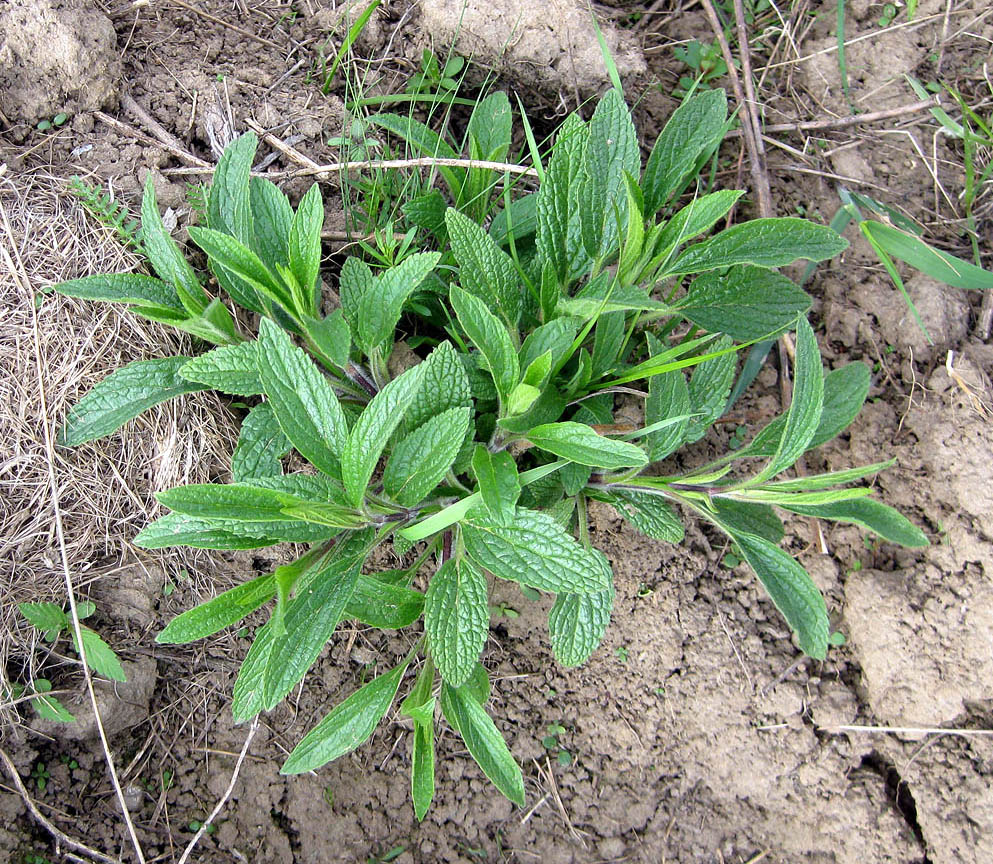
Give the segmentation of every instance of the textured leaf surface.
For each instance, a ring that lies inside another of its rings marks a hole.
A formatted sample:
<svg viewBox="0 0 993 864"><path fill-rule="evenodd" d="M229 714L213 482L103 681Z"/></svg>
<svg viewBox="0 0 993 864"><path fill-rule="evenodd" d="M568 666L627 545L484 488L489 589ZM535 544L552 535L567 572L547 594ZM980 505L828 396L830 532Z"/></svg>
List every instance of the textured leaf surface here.
<svg viewBox="0 0 993 864"><path fill-rule="evenodd" d="M625 467L634 467L647 464L648 458L642 449L630 443L607 438L598 434L588 425L569 421L544 424L532 428L526 435L537 447L561 457L583 465L604 468L610 470Z"/></svg>
<svg viewBox="0 0 993 864"><path fill-rule="evenodd" d="M708 331L725 333L737 340L746 341L758 339L791 327L799 315L806 313L811 303L810 297L790 280L776 272L756 267L739 266L731 268L726 274L707 273L692 282L687 302L680 310L689 320Z"/></svg>
<svg viewBox="0 0 993 864"><path fill-rule="evenodd" d="M173 313L184 318L187 313L180 301L175 289L171 284L149 276L138 274L121 273L89 276L60 283L54 286L54 290L63 295L94 301L131 303L137 306Z"/></svg>
<svg viewBox="0 0 993 864"><path fill-rule="evenodd" d="M809 506L805 505L776 504L784 509L797 513L831 520L854 523L875 533L887 541L913 548L923 547L929 545L929 541L922 531L892 507L870 498L859 498L820 505Z"/></svg>
<svg viewBox="0 0 993 864"><path fill-rule="evenodd" d="M384 469L383 482L385 492L402 506L412 506L420 501L440 483L452 465L462 446L471 418L471 408L451 408L427 421L396 444Z"/></svg>
<svg viewBox="0 0 993 864"><path fill-rule="evenodd" d="M646 216L651 216L675 194L681 189L683 180L695 166L697 161L718 143L727 117L727 99L723 89L706 90L687 100L673 113L656 142L646 166L641 186L644 194Z"/></svg>
<svg viewBox="0 0 993 864"><path fill-rule="evenodd" d="M257 342L249 341L235 346L226 346L215 348L185 363L180 369L180 373L185 379L228 394L247 396L258 395L263 392L258 372Z"/></svg>
<svg viewBox="0 0 993 864"><path fill-rule="evenodd" d="M402 420L407 407L422 385L422 363L409 369L386 385L368 404L350 432L341 453L342 477L349 502L357 507L361 502L380 456L390 436Z"/></svg>
<svg viewBox="0 0 993 864"><path fill-rule="evenodd" d="M681 543L684 536L684 527L679 518L662 496L650 493L624 489L611 490L612 503L631 524L640 532L650 537L672 543Z"/></svg>
<svg viewBox="0 0 993 864"><path fill-rule="evenodd" d="M484 505L493 519L502 524L509 524L513 521L521 488L516 464L512 456L507 452L492 453L482 443L473 450L472 467Z"/></svg>
<svg viewBox="0 0 993 864"><path fill-rule="evenodd" d="M291 271L303 289L305 298L312 303L313 294L319 272L321 260L321 240L320 235L324 220L324 211L319 184L314 183L301 200L292 221L288 241L289 262Z"/></svg>
<svg viewBox="0 0 993 864"><path fill-rule="evenodd" d="M558 282L563 282L568 276L572 262L572 257L569 241L569 227L578 193L578 185L582 170L582 154L588 135L588 127L577 114L570 114L559 128L553 152L546 170L546 176L537 193L536 212L538 225L537 246L542 258L553 266ZM579 213L575 213L577 223Z"/></svg>
<svg viewBox="0 0 993 864"><path fill-rule="evenodd" d="M261 403L251 409L242 424L237 445L233 453L231 463L233 479L236 483L246 480L277 475L282 473L281 458L287 454L293 445L283 433L269 403Z"/></svg>
<svg viewBox="0 0 993 864"><path fill-rule="evenodd" d="M283 508L298 502L296 498L285 493L248 484L192 484L157 493L155 498L163 505L177 512L203 519L219 519L254 522L270 521L277 522L295 520L282 512Z"/></svg>
<svg viewBox="0 0 993 864"><path fill-rule="evenodd" d="M267 319L262 319L258 347L258 365L260 381L280 427L296 449L318 469L334 476L339 470L338 457L342 450L347 432L346 421L337 398L328 381L303 351L292 344L287 334Z"/></svg>
<svg viewBox="0 0 993 864"><path fill-rule="evenodd" d="M194 227L188 229L191 237L202 250L206 252L212 263L219 265L266 296L288 308L292 308L293 304L284 286L269 270L250 248L227 234L207 228Z"/></svg>
<svg viewBox="0 0 993 864"><path fill-rule="evenodd" d="M452 408L472 407L472 399L468 377L463 363L451 344L447 341L438 345L421 365L423 378L422 385L412 399L405 417L405 426L410 429L416 428L431 418Z"/></svg>
<svg viewBox="0 0 993 864"><path fill-rule="evenodd" d="M240 136L226 148L215 170L208 200L208 223L212 229L225 232L249 246L253 240L250 186L250 172L259 141L253 132L247 132Z"/></svg>
<svg viewBox="0 0 993 864"><path fill-rule="evenodd" d="M679 246L707 231L732 208L743 193L736 190L722 190L695 199L677 212L664 226L659 232L653 243L653 263L657 266L665 262Z"/></svg>
<svg viewBox="0 0 993 864"><path fill-rule="evenodd" d="M184 308L192 315L202 312L206 308L208 301L207 296L200 284L195 273L176 243L165 228L157 205L154 186L150 175L146 182L141 208L141 241L154 270L163 279L173 285Z"/></svg>
<svg viewBox="0 0 993 864"><path fill-rule="evenodd" d="M244 618L274 597L276 590L273 574L265 574L226 591L214 598L173 618L157 636L155 641L161 644L185 644L212 635Z"/></svg>
<svg viewBox="0 0 993 864"><path fill-rule="evenodd" d="M773 601L798 637L801 649L814 659L825 659L830 628L824 599L809 575L793 558L777 546L758 536L744 533L731 533L745 559L755 572Z"/></svg>
<svg viewBox="0 0 993 864"><path fill-rule="evenodd" d="M70 620L61 607L54 603L48 602L23 602L18 604L19 611L30 624L41 631L59 630L69 626Z"/></svg>
<svg viewBox="0 0 993 864"><path fill-rule="evenodd" d="M126 682L126 675L116 654L106 642L94 631L85 627L80 627L80 636L85 654L87 665L98 674L115 681ZM79 654L79 647L73 632L73 640Z"/></svg>
<svg viewBox="0 0 993 864"><path fill-rule="evenodd" d="M614 597L614 588L612 584L608 589L588 595L559 594L550 610L548 622L553 651L558 662L567 667L578 666L585 662L598 647L609 623Z"/></svg>
<svg viewBox="0 0 993 864"><path fill-rule="evenodd" d="M502 399L506 399L518 382L520 374L517 353L505 327L482 300L452 284L450 291L451 303L465 332L480 351L491 374Z"/></svg>
<svg viewBox="0 0 993 864"><path fill-rule="evenodd" d="M525 801L523 778L519 767L510 752L502 735L484 709L466 687L458 688L443 683L442 700L446 715L452 718L471 755L491 782L510 800L522 807Z"/></svg>
<svg viewBox="0 0 993 864"><path fill-rule="evenodd" d="M489 630L489 615L486 578L472 563L464 558L460 560L448 559L430 580L424 607L424 624L432 659L446 681L454 687L462 686L472 673L484 646Z"/></svg>
<svg viewBox="0 0 993 864"><path fill-rule="evenodd" d="M514 263L510 256L501 249L483 228L455 209L449 207L445 217L453 252L460 265L459 277L462 287L483 301L511 328L517 325L522 309L522 297Z"/></svg>
<svg viewBox="0 0 993 864"><path fill-rule="evenodd" d="M329 528L301 521L295 522L252 522L248 521L198 518L179 513L169 513L152 523L140 532L134 540L135 544L143 548L153 549L184 545L207 549L253 549L273 545L279 542L296 542L307 543L330 538L334 534Z"/></svg>
<svg viewBox="0 0 993 864"><path fill-rule="evenodd" d="M686 250L667 271L667 275L693 273L741 264L748 264L764 267L778 267L787 265L798 259L821 261L831 258L843 251L849 244L831 228L793 217L781 218L761 218L738 224Z"/></svg>
<svg viewBox="0 0 993 864"><path fill-rule="evenodd" d="M691 411L698 416L690 417L687 428L687 440L692 443L702 438L708 427L723 414L732 385L736 366L736 353L731 352L704 361L695 367L690 379L688 387ZM718 351L731 347L733 341L725 335L711 346L711 350Z"/></svg>
<svg viewBox="0 0 993 864"><path fill-rule="evenodd" d="M501 578L520 582L551 593L592 593L606 589L612 583L610 567L602 553L595 549L587 550L567 533L552 517L545 513L518 508L514 521L508 525L503 525L489 517L485 510L476 508L463 521L463 536L468 556L479 566Z"/></svg>
<svg viewBox="0 0 993 864"><path fill-rule="evenodd" d="M264 177L251 177L249 187L254 230L253 249L267 266L274 269L276 265L287 266L289 262L289 236L294 214L287 197L274 183Z"/></svg>
<svg viewBox="0 0 993 864"><path fill-rule="evenodd" d="M391 706L408 663L406 661L389 672L376 678L351 695L341 703L305 736L292 752L281 769L281 774L295 774L313 770L355 749L368 739Z"/></svg>
<svg viewBox="0 0 993 864"><path fill-rule="evenodd" d="M711 503L719 517L720 522L731 533L747 533L761 537L774 544L778 544L784 537L784 525L770 505L735 500L721 497L714 497Z"/></svg>
<svg viewBox="0 0 993 864"><path fill-rule="evenodd" d="M407 257L398 265L388 270L376 279L373 287L363 294L358 308L356 341L366 354L370 355L377 350L384 351L391 341L405 301L433 270L440 258L440 252L422 252Z"/></svg>
<svg viewBox="0 0 993 864"><path fill-rule="evenodd" d="M354 591L345 608L343 619L356 619L368 626L384 629L402 629L418 619L423 611L425 598L422 593L400 585L391 585L373 576L360 575Z"/></svg>
<svg viewBox="0 0 993 864"><path fill-rule="evenodd" d="M174 397L204 389L202 385L188 381L179 374L179 370L190 358L181 356L135 361L113 373L99 383L71 409L59 437L60 445L73 447L110 434L149 408Z"/></svg>

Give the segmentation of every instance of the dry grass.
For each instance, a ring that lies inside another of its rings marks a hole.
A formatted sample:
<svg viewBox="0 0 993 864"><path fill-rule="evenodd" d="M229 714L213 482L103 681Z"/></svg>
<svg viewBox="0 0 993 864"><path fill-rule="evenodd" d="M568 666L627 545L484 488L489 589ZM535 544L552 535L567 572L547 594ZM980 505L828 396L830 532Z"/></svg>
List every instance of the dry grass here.
<svg viewBox="0 0 993 864"><path fill-rule="evenodd" d="M0 269L0 464L0 668L13 679L30 667L34 635L15 610L18 602L36 600L66 601L63 577L59 568L42 420L57 424L72 404L105 375L133 360L190 351L189 341L124 310L47 294L37 311L49 418L39 416L38 378L32 335L34 298L26 295L15 276ZM111 437L74 449L57 449L55 466L69 560L77 586L90 585L111 567L139 556L129 539L155 514L154 492L178 484L207 481L223 474L236 432L226 409L211 395L197 394L151 410ZM0 231L12 259L21 261L30 289L37 293L62 280L92 273L131 270L139 264L65 192L66 180L43 170L19 175L0 174L0 202L12 232ZM193 566L197 553L189 551L171 557L175 565Z"/></svg>

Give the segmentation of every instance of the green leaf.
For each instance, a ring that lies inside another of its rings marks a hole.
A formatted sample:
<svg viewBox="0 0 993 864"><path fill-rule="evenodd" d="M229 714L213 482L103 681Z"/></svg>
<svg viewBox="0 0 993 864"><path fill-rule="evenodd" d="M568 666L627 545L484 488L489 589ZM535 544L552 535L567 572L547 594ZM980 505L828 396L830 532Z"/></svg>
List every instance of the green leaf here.
<svg viewBox="0 0 993 864"><path fill-rule="evenodd" d="M226 147L215 170L208 200L208 223L211 229L227 233L249 247L253 241L253 226L250 189L250 172L259 141L253 132L246 132Z"/></svg>
<svg viewBox="0 0 993 864"><path fill-rule="evenodd" d="M85 653L87 665L98 674L115 681L126 682L126 675L115 652L109 646L96 632L85 627L80 627L80 636ZM79 645L73 632L73 639L77 652L82 654L79 649Z"/></svg>
<svg viewBox="0 0 993 864"><path fill-rule="evenodd" d="M261 403L251 409L242 424L237 445L232 455L231 466L233 479L236 483L260 477L265 477L282 474L281 458L288 453L292 446L289 440L283 433L269 403Z"/></svg>
<svg viewBox="0 0 993 864"><path fill-rule="evenodd" d="M495 91L478 102L473 111L467 127L468 136L480 154L479 158L488 161L505 161L510 148L512 136L512 118L510 104L505 91Z"/></svg>
<svg viewBox="0 0 993 864"><path fill-rule="evenodd" d="M815 659L825 659L830 628L824 599L809 575L793 558L777 546L762 538L748 533L734 533L729 531L747 562L755 572L773 601L798 637L801 650Z"/></svg>
<svg viewBox="0 0 993 864"><path fill-rule="evenodd" d="M612 470L625 467L636 467L648 464L648 458L642 449L633 444L600 436L590 426L572 421L545 424L531 428L526 437L536 446L548 452L580 464Z"/></svg>
<svg viewBox="0 0 993 864"><path fill-rule="evenodd" d="M370 267L362 260L354 256L350 256L345 260L340 274L339 289L342 313L351 327L353 334L358 334L358 325L361 306L363 298L375 288L375 278Z"/></svg>
<svg viewBox="0 0 993 864"><path fill-rule="evenodd" d="M76 718L68 711L56 697L41 693L33 694L31 701L32 705L39 717L53 722L68 723L75 722ZM40 683L37 679L34 683L38 685Z"/></svg>
<svg viewBox="0 0 993 864"><path fill-rule="evenodd" d="M445 218L453 253L460 266L459 279L463 288L481 300L502 319L508 327L516 327L522 311L522 295L514 261L494 241L483 228L453 208L448 208Z"/></svg>
<svg viewBox="0 0 993 864"><path fill-rule="evenodd" d="M404 673L409 663L409 658L389 672L376 678L351 695L341 703L305 736L292 752L281 769L281 774L297 774L315 769L354 750L369 738L380 721L392 704Z"/></svg>
<svg viewBox="0 0 993 864"><path fill-rule="evenodd" d="M188 229L191 238L208 256L212 264L218 265L268 298L280 304L288 310L295 308L290 295L285 287L250 248L227 234L207 228L194 227Z"/></svg>
<svg viewBox="0 0 993 864"><path fill-rule="evenodd" d="M626 324L626 313L621 311L603 313L598 318L594 331L594 345L591 357L591 376L592 380L600 379L614 368L618 361L618 356L625 342Z"/></svg>
<svg viewBox="0 0 993 864"><path fill-rule="evenodd" d="M491 453L485 445L480 444L473 450L472 467L483 502L492 519L501 524L510 525L515 516L516 504L521 492L521 487L516 464L512 456L506 451Z"/></svg>
<svg viewBox="0 0 993 864"><path fill-rule="evenodd" d="M423 156L456 159L460 156L434 131L422 123L412 118L388 113L373 115L367 118L367 122L384 128L403 138L412 148ZM438 165L438 171L445 180L453 199L458 200L466 181L466 169Z"/></svg>
<svg viewBox="0 0 993 864"><path fill-rule="evenodd" d="M612 88L602 96L589 123L589 133L584 156L584 177L579 187L580 215L583 245L590 258L597 259L610 254L617 246L620 232L627 226L627 202L624 172L632 176L640 176L640 149L630 112L620 93Z"/></svg>
<svg viewBox="0 0 993 864"><path fill-rule="evenodd" d="M54 603L48 602L23 602L18 604L18 609L25 619L35 628L42 631L57 631L69 626L70 620L61 607Z"/></svg>
<svg viewBox="0 0 993 864"><path fill-rule="evenodd" d="M647 427L671 418L682 417L690 413L690 397L685 377L680 369L654 376L649 379L648 394L645 404L645 421ZM662 460L675 451L685 438L689 420L686 419L648 434L649 458L653 462ZM663 351L663 344L650 334L646 334L651 355L654 357Z"/></svg>
<svg viewBox="0 0 993 864"><path fill-rule="evenodd" d="M696 415L688 421L686 440L692 443L703 437L708 427L712 424L723 414L733 381L737 358L735 353L727 353L704 361L695 367L689 382L688 391L692 413ZM732 341L728 336L724 336L711 346L711 351L721 351L732 347Z"/></svg>
<svg viewBox="0 0 993 864"><path fill-rule="evenodd" d="M295 521L294 517L285 515L282 510L300 500L285 493L248 484L189 484L154 494L159 503L177 512L201 519L257 522L268 521Z"/></svg>
<svg viewBox="0 0 993 864"><path fill-rule="evenodd" d="M346 505L343 487L337 479L333 479L321 474L307 474L295 472L287 475L274 475L251 478L243 482L251 485L273 490L310 501L323 501Z"/></svg>
<svg viewBox="0 0 993 864"><path fill-rule="evenodd" d="M261 383L280 428L299 453L325 474L336 475L339 470L338 458L343 449L347 431L347 424L339 402L328 381L303 351L292 344L288 335L267 319L261 319L258 346L258 366Z"/></svg>
<svg viewBox="0 0 993 864"><path fill-rule="evenodd" d="M207 306L203 312L180 321L170 321L164 322L199 338L217 345L238 345L243 339L237 331L237 327L229 310L220 299L214 298ZM151 317L146 310L141 312L147 317Z"/></svg>
<svg viewBox="0 0 993 864"><path fill-rule="evenodd" d="M354 425L341 452L341 472L349 502L356 507L360 505L379 458L391 435L403 418L406 409L415 396L422 383L422 364L409 369L387 384L368 404Z"/></svg>
<svg viewBox="0 0 993 864"><path fill-rule="evenodd" d="M568 115L559 129L544 181L540 186L536 199L537 231L537 247L541 258L552 266L556 277L556 289L568 279L574 260L575 244L570 244L570 222L579 223L578 200L578 189L583 167L582 155L589 132L588 127L576 113Z"/></svg>
<svg viewBox="0 0 993 864"><path fill-rule="evenodd" d="M339 368L344 368L348 363L351 344L350 328L345 320L341 309L337 309L329 315L321 320L308 316L303 318L303 325L306 333L321 354Z"/></svg>
<svg viewBox="0 0 993 864"><path fill-rule="evenodd" d="M937 249L918 238L895 227L871 220L866 220L861 223L863 231L890 255L903 261L934 279L954 287L971 290L993 290L993 272Z"/></svg>
<svg viewBox="0 0 993 864"><path fill-rule="evenodd" d="M233 346L224 346L213 349L188 361L179 370L181 376L186 380L233 395L251 396L263 393L258 371L257 342L249 341Z"/></svg>
<svg viewBox="0 0 993 864"><path fill-rule="evenodd" d="M276 590L274 576L266 573L233 588L173 618L157 636L155 641L161 644L185 644L210 636L239 621L273 598Z"/></svg>
<svg viewBox="0 0 993 864"><path fill-rule="evenodd" d="M761 537L774 544L778 544L784 537L784 525L770 505L747 502L721 497L715 497L710 502L722 526L731 533L747 533Z"/></svg>
<svg viewBox="0 0 993 864"><path fill-rule="evenodd" d="M833 370L824 376L823 393L823 407L817 429L808 444L809 450L835 437L847 428L858 414L866 398L871 382L871 375L867 366L859 362L854 362ZM764 427L746 447L738 451L738 456L771 456L776 452L786 424L786 415L781 415Z"/></svg>
<svg viewBox="0 0 993 864"><path fill-rule="evenodd" d="M441 482L456 458L468 431L471 418L471 408L452 408L430 419L396 444L384 470L383 479L384 492L402 506L412 506L418 503Z"/></svg>
<svg viewBox="0 0 993 864"><path fill-rule="evenodd" d="M138 311L150 310L185 318L187 314L173 286L166 282L141 274L122 273L96 275L68 281L55 285L53 290L63 295L92 301L129 303L138 307Z"/></svg>
<svg viewBox="0 0 993 864"><path fill-rule="evenodd" d="M791 479L779 480L765 484L763 488L771 490L784 491L805 491L822 489L859 480L867 476L889 468L896 464L897 460L895 458L882 462L814 475L807 475Z"/></svg>
<svg viewBox="0 0 993 864"><path fill-rule="evenodd" d="M448 684L442 684L442 704L447 716L454 720L456 727L470 753L487 777L507 798L523 808L525 799L522 775L501 734L485 710L468 691L467 687L455 688Z"/></svg>
<svg viewBox="0 0 993 864"><path fill-rule="evenodd" d="M383 629L400 629L410 625L421 616L424 606L425 598L422 593L400 585L391 585L372 575L360 575L354 592L346 605L343 619L355 619L368 626Z"/></svg>
<svg viewBox="0 0 993 864"><path fill-rule="evenodd" d="M801 258L813 261L822 261L833 257L846 249L849 243L831 228L793 217L783 218L761 218L741 223L723 231L711 238L687 249L664 274L668 276L698 272L741 264L748 264L764 267L781 267Z"/></svg>
<svg viewBox="0 0 993 864"><path fill-rule="evenodd" d="M110 434L147 409L171 398L204 389L202 385L190 382L179 376L179 369L191 358L180 356L147 360L135 361L113 373L99 383L71 409L59 437L59 445L73 447Z"/></svg>
<svg viewBox="0 0 993 864"><path fill-rule="evenodd" d="M203 519L179 513L169 513L144 528L133 541L139 547L153 549L184 545L208 549L253 549L274 545L280 542L294 542L307 543L327 539L335 533L323 526L301 521L263 522L217 519Z"/></svg>
<svg viewBox="0 0 993 864"><path fill-rule="evenodd" d="M361 564L348 559L334 560L319 570L286 606L282 619L283 626L281 635L274 629L266 668L262 678L262 708L269 710L276 706L306 673L333 634L357 583Z"/></svg>
<svg viewBox="0 0 993 864"><path fill-rule="evenodd" d="M644 194L646 215L653 214L683 188L685 178L695 167L701 157L706 158L722 139L727 115L727 97L722 89L706 90L687 100L673 113L656 142L647 163L641 185Z"/></svg>
<svg viewBox="0 0 993 864"><path fill-rule="evenodd" d="M776 475L790 466L809 448L819 425L824 399L824 380L819 351L813 330L805 318L799 318L797 325L797 336L795 366L795 379L792 400L786 416L785 426L776 451L769 463L752 482L757 483Z"/></svg>
<svg viewBox="0 0 993 864"><path fill-rule="evenodd" d="M480 351L488 368L492 375L501 399L505 400L518 382L520 373L517 355L510 337L504 326L483 301L453 284L450 289L451 302L461 325L470 339Z"/></svg>
<svg viewBox="0 0 993 864"><path fill-rule="evenodd" d="M422 252L407 257L398 265L391 268L377 278L372 288L363 294L358 308L356 342L368 357L378 350L386 357L405 301L433 270L440 259L440 252Z"/></svg>
<svg viewBox="0 0 993 864"><path fill-rule="evenodd" d="M415 429L431 418L452 408L471 408L473 404L468 376L463 363L450 343L446 341L438 345L421 365L423 382L411 401L405 416L405 426L409 429Z"/></svg>
<svg viewBox="0 0 993 864"><path fill-rule="evenodd" d="M534 329L526 338L520 350L520 367L526 369L539 357L550 351L552 355L552 369L559 368L569 353L579 331L578 319L564 315Z"/></svg>
<svg viewBox="0 0 993 864"><path fill-rule="evenodd" d="M432 697L421 706L408 708L407 714L414 722L414 733L412 743L411 769L412 795L416 818L422 822L434 797L435 753L434 748L434 715L436 699Z"/></svg>
<svg viewBox="0 0 993 864"><path fill-rule="evenodd" d="M150 174L146 181L141 208L141 237L142 245L155 272L164 280L172 284L182 305L190 315L196 315L206 310L209 300L195 273L176 243L164 226L158 208L152 178Z"/></svg>
<svg viewBox="0 0 993 864"><path fill-rule="evenodd" d="M249 184L251 209L254 227L254 240L251 247L267 267L275 272L276 266L289 266L289 238L294 215L287 196L272 182L262 177L252 177Z"/></svg>
<svg viewBox="0 0 993 864"><path fill-rule="evenodd" d="M610 503L640 532L650 537L672 543L681 543L684 537L684 528L679 518L662 496L648 492L639 492L632 489L610 489Z"/></svg>
<svg viewBox="0 0 993 864"><path fill-rule="evenodd" d="M608 588L612 578L610 567L605 557L598 550L585 548L567 533L552 517L545 513L518 508L515 519L507 526L493 519L481 508L475 508L462 522L462 532L467 554L478 565L500 578L521 582L537 589L557 593L594 593Z"/></svg>
<svg viewBox="0 0 993 864"><path fill-rule="evenodd" d="M558 662L567 667L584 664L599 645L609 623L614 597L614 588L612 584L607 590L587 595L559 594L550 610L548 622L553 652Z"/></svg>
<svg viewBox="0 0 993 864"><path fill-rule="evenodd" d="M652 257L647 269L651 270L665 264L677 248L689 240L709 230L716 222L727 214L744 192L736 190L723 190L696 198L677 212L663 227L657 227L650 240Z"/></svg>
<svg viewBox="0 0 993 864"><path fill-rule="evenodd" d="M749 341L777 333L792 326L798 317L806 313L811 303L810 297L790 280L778 273L762 268L746 266L733 267L724 275L714 272L705 274L692 282L686 303L680 307L680 312L695 324L708 331L725 333L736 340Z"/></svg>
<svg viewBox="0 0 993 864"><path fill-rule="evenodd" d="M789 504L777 502L777 506L792 512L824 519L853 523L877 534L885 540L908 547L917 548L928 546L929 542L925 534L895 509L871 498L859 498L820 505Z"/></svg>
<svg viewBox="0 0 993 864"><path fill-rule="evenodd" d="M303 297L307 304L296 306L301 313L316 314L319 310L318 298L315 294L321 262L321 231L324 220L324 209L319 186L315 182L301 200L292 221L289 237L288 249L289 267L303 290Z"/></svg>
<svg viewBox="0 0 993 864"><path fill-rule="evenodd" d="M484 646L489 630L489 614L486 578L471 562L463 558L459 560L448 559L430 580L424 607L424 625L431 656L445 681L455 687L461 687L471 675Z"/></svg>

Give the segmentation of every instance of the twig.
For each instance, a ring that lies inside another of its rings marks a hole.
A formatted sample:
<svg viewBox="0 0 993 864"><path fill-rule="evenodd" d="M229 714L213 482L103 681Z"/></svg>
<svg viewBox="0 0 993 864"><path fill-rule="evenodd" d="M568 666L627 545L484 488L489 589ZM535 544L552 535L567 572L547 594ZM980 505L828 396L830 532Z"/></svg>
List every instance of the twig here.
<svg viewBox="0 0 993 864"><path fill-rule="evenodd" d="M173 154L182 154L183 160L209 168L209 163L202 160L187 151L176 137L169 132L140 105L135 100L130 93L125 92L121 98L121 102L124 108L141 122L158 141L167 146Z"/></svg>
<svg viewBox="0 0 993 864"><path fill-rule="evenodd" d="M734 0L736 23L745 93L747 102L742 107L746 114L746 118L751 124L755 148L752 154L752 175L756 190L760 215L764 217L773 217L771 193L766 168L766 161L758 101L755 95L751 65L750 48L742 0Z"/></svg>
<svg viewBox="0 0 993 864"><path fill-rule="evenodd" d="M749 156L750 171L752 175L754 191L760 207L760 212L765 215L762 209L764 200L768 203L761 189L762 185L758 146L756 142L755 128L751 120L748 105L727 39L711 0L701 0L715 36L720 45L734 94L740 110L745 115L742 120L742 133Z"/></svg>
<svg viewBox="0 0 993 864"><path fill-rule="evenodd" d="M70 569L59 500L59 489L55 469L55 453L43 375L43 362L37 312L32 289L11 229L6 210L0 201L0 213L11 249L9 253L5 244L0 247L9 270L19 284L24 302L29 303L32 311L34 349L39 391L39 414L42 423L55 528L71 616L75 643L108 770L126 826L140 864L145 864L145 858L119 782L109 744L100 714L92 678L87 660Z"/></svg>
<svg viewBox="0 0 993 864"><path fill-rule="evenodd" d="M980 737L993 736L993 730L950 729L937 727L898 727L884 726L838 725L836 726L821 726L817 728L821 731L830 734L856 733L877 734L933 735L953 735L965 737Z"/></svg>
<svg viewBox="0 0 993 864"><path fill-rule="evenodd" d="M263 176L269 179L290 179L303 176L316 176L321 180L328 180L331 174L352 170L433 167L483 168L496 171L537 178L538 174L534 168L510 163L455 158L421 157L412 159L350 161L318 165L314 167L283 171L261 173L253 172L256 176ZM191 175L211 173L214 168L190 167L186 168L164 169L162 173L170 175Z"/></svg>
<svg viewBox="0 0 993 864"><path fill-rule="evenodd" d="M285 155L292 161L305 168L318 169L318 163L311 159L263 128L252 119L246 118L244 123L265 141Z"/></svg>
<svg viewBox="0 0 993 864"><path fill-rule="evenodd" d="M211 172L215 169L207 162L193 155L182 149L155 138L101 111L94 111L93 116L102 122L147 143L160 147L183 161L197 166L197 170L202 173Z"/></svg>
<svg viewBox="0 0 993 864"><path fill-rule="evenodd" d="M258 35L250 31L237 26L191 5L183 0L170 0L168 1L183 8L193 13L216 23L262 44L273 47L280 48L284 47L272 41Z"/></svg>
<svg viewBox="0 0 993 864"><path fill-rule="evenodd" d="M860 115L790 123L772 124L764 127L763 132L767 134L777 132L801 132L840 129L864 123L875 122L892 119L926 110L933 107L937 104L937 99L928 99L896 108L870 112ZM742 130L736 129L728 132L725 138L734 138L742 136Z"/></svg>
<svg viewBox="0 0 993 864"><path fill-rule="evenodd" d="M121 864L120 859L116 859L91 848L67 835L43 815L31 798L14 764L6 751L0 748L0 758L3 762L25 804L35 819L62 844L85 854L98 861L105 862L105 864Z"/></svg>
<svg viewBox="0 0 993 864"><path fill-rule="evenodd" d="M186 864L194 849L231 796L252 741L258 729L260 717L256 716L253 721L239 755L227 788L213 809L184 850L178 864Z"/></svg>

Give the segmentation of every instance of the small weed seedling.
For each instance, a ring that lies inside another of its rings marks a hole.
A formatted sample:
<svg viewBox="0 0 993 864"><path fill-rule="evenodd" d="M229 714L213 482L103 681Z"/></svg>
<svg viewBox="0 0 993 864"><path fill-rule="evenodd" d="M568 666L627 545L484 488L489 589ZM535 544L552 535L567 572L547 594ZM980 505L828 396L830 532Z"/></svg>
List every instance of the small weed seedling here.
<svg viewBox="0 0 993 864"><path fill-rule="evenodd" d="M329 308L320 292L322 200L315 184L294 209L274 183L250 175L258 141L249 133L232 143L220 161L207 199L206 224L189 228L217 284L208 291L162 224L152 185L146 185L140 235L155 274L94 275L57 286L67 296L126 303L139 315L177 327L216 347L196 355L137 361L113 373L70 410L60 441L70 447L110 434L146 408L177 396L216 388L249 405L231 461L231 482L182 486L157 494L169 512L139 532L135 544L151 550L180 545L209 549L257 549L281 543L305 544L303 555L176 617L156 638L166 644L200 640L266 606L269 620L257 630L234 686L232 712L239 723L276 708L300 682L343 620L411 632L409 651L341 701L297 743L281 768L287 775L312 771L360 746L395 706L411 723L412 800L417 818L425 817L435 790L434 732L442 717L491 781L510 801L525 804L524 778L491 714L489 677L480 660L490 631L490 580L510 580L549 597L548 632L553 655L566 667L581 664L596 650L607 628L614 598L612 565L592 543L588 522L590 502L606 502L643 534L674 544L684 539L682 513L728 535L810 657L825 658L831 633L826 603L811 578L779 545L785 530L777 510L858 524L890 542L926 546L923 533L857 482L891 465L892 461L800 478L788 473L804 452L839 435L857 415L869 390L869 369L859 362L824 373L804 291L776 270L797 260L831 259L848 245L833 229L797 218L757 219L714 231L743 193L725 190L683 199L729 129L726 93L708 89L685 101L668 122L643 166L633 120L618 88L602 96L589 120L570 114L545 155L526 126L537 182L530 186L477 163L511 159L512 111L506 93L494 92L475 105L461 146L408 116L377 114L367 122L423 155L476 161L434 166L442 184L395 204L403 252L348 257L337 279L340 307ZM742 445L684 474L663 461L702 438L724 412L737 374L737 351L795 329L794 395L790 407ZM380 547L391 546L406 565L377 573L367 563ZM643 405L643 422L634 425L614 416L618 395ZM256 314L259 330L245 333L230 303ZM418 356L392 364L399 331ZM284 458L292 449L312 467L285 474Z"/></svg>

